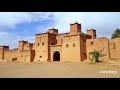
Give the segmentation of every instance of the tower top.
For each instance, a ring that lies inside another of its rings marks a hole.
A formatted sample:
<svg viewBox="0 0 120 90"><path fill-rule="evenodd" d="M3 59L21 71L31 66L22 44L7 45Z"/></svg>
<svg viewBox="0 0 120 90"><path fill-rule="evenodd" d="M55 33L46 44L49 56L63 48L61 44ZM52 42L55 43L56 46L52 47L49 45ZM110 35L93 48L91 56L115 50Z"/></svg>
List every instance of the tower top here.
<svg viewBox="0 0 120 90"><path fill-rule="evenodd" d="M76 20L76 22L72 24L70 22L70 25L75 25L76 24L81 25L81 23L78 23Z"/></svg>
<svg viewBox="0 0 120 90"><path fill-rule="evenodd" d="M82 33L81 28L81 24L80 24L76 21L75 23L71 24L70 25L70 34L78 34Z"/></svg>
<svg viewBox="0 0 120 90"><path fill-rule="evenodd" d="M54 27L50 29L48 30L57 30L59 29L55 29Z"/></svg>
<svg viewBox="0 0 120 90"><path fill-rule="evenodd" d="M92 28L93 29L89 29L86 31L96 31L96 29Z"/></svg>

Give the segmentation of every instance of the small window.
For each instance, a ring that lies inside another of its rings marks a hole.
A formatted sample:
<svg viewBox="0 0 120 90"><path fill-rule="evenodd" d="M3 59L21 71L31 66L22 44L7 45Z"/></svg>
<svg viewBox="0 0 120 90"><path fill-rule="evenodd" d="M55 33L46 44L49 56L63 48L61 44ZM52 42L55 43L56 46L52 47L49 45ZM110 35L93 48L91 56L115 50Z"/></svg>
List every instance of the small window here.
<svg viewBox="0 0 120 90"><path fill-rule="evenodd" d="M61 43L62 45L63 41L61 38Z"/></svg>
<svg viewBox="0 0 120 90"><path fill-rule="evenodd" d="M42 42L43 47L44 46L44 42Z"/></svg>
<svg viewBox="0 0 120 90"><path fill-rule="evenodd" d="M84 48L84 43L83 46Z"/></svg>
<svg viewBox="0 0 120 90"><path fill-rule="evenodd" d="M66 48L67 47L70 45L66 44Z"/></svg>
<svg viewBox="0 0 120 90"><path fill-rule="evenodd" d="M75 47L75 43L73 43L73 47Z"/></svg>
<svg viewBox="0 0 120 90"><path fill-rule="evenodd" d="M39 42L38 45L39 47Z"/></svg>
<svg viewBox="0 0 120 90"><path fill-rule="evenodd" d="M53 42L51 42L51 45L53 45Z"/></svg>
<svg viewBox="0 0 120 90"><path fill-rule="evenodd" d="M87 55L85 53L82 54Z"/></svg>
<svg viewBox="0 0 120 90"><path fill-rule="evenodd" d="M93 42L90 42L91 45L93 45Z"/></svg>
<svg viewBox="0 0 120 90"><path fill-rule="evenodd" d="M113 49L115 49L115 43L113 43Z"/></svg>
<svg viewBox="0 0 120 90"><path fill-rule="evenodd" d="M23 55L20 56L23 57Z"/></svg>
<svg viewBox="0 0 120 90"><path fill-rule="evenodd" d="M42 56L39 57L42 58Z"/></svg>
<svg viewBox="0 0 120 90"><path fill-rule="evenodd" d="M70 37L69 40L70 42Z"/></svg>

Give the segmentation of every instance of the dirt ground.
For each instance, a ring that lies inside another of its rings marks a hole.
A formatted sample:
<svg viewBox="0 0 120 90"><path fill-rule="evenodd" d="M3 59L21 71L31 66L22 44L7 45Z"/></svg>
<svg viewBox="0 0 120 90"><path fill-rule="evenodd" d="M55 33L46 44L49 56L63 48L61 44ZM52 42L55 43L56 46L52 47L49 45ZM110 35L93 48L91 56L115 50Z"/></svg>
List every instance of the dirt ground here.
<svg viewBox="0 0 120 90"><path fill-rule="evenodd" d="M117 61L105 60L107 61L99 62L101 63L92 64L88 61L80 62L48 62L32 63L25 63L9 62L0 62L0 78L120 78L120 60L119 62Z"/></svg>

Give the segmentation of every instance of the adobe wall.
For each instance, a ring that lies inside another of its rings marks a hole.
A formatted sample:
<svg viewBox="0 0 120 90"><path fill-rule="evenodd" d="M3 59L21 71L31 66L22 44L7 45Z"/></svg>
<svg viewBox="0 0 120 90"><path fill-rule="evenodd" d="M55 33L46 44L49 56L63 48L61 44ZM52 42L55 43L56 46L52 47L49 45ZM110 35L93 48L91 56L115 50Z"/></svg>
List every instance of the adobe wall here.
<svg viewBox="0 0 120 90"><path fill-rule="evenodd" d="M57 41L58 46L59 45L63 43L63 39L64 35L60 35L56 37Z"/></svg>
<svg viewBox="0 0 120 90"><path fill-rule="evenodd" d="M86 39L90 39L92 37L85 34L82 35L80 35L80 48L81 60L82 61L87 59L87 55L86 46Z"/></svg>
<svg viewBox="0 0 120 90"><path fill-rule="evenodd" d="M32 50L35 50L35 43L33 43L32 48Z"/></svg>
<svg viewBox="0 0 120 90"><path fill-rule="evenodd" d="M109 48L110 50L109 49L110 53L110 58L119 58L120 60L120 38L115 38L117 39L110 39L109 42Z"/></svg>
<svg viewBox="0 0 120 90"><path fill-rule="evenodd" d="M63 33L65 34L60 34L56 36L58 46L59 44L60 46L63 42L63 38L66 36L69 36L69 33Z"/></svg>
<svg viewBox="0 0 120 90"><path fill-rule="evenodd" d="M103 38L100 38L96 39L88 39L86 44L87 48L87 56L89 59L89 52L95 51L93 50L95 49L100 51L101 49L102 51L101 55L102 53L103 55L102 59L106 59L113 58L120 59L120 38L111 39ZM93 45L91 45L91 42L93 42Z"/></svg>
<svg viewBox="0 0 120 90"><path fill-rule="evenodd" d="M86 43L87 49L87 59L89 59L89 53L95 51L93 50L97 50L101 51L102 56L101 59L109 59L110 54L109 51L109 45L108 41L110 41L106 38L100 38L96 39L87 39Z"/></svg>
<svg viewBox="0 0 120 90"><path fill-rule="evenodd" d="M80 51L80 36L78 35L71 35L73 36L65 37L63 38L62 51L62 58L60 58L64 61L72 61L74 62L79 61L77 62L81 61L81 60L80 56L81 58ZM68 47L66 46L68 43ZM72 45L75 44L75 46Z"/></svg>
<svg viewBox="0 0 120 90"><path fill-rule="evenodd" d="M23 50L32 50L33 45L28 43L26 44L25 44L23 48L25 49Z"/></svg>
<svg viewBox="0 0 120 90"><path fill-rule="evenodd" d="M5 45L1 46L0 47L0 60L3 60L4 58L4 51L5 51L9 50L9 46L3 46Z"/></svg>
<svg viewBox="0 0 120 90"><path fill-rule="evenodd" d="M19 52L18 55L18 61L21 62L33 62L35 54L35 51L33 50L27 50L25 51Z"/></svg>
<svg viewBox="0 0 120 90"><path fill-rule="evenodd" d="M0 45L0 60L3 60L3 49Z"/></svg>
<svg viewBox="0 0 120 90"><path fill-rule="evenodd" d="M36 35L35 44L35 57L34 61L36 62L43 61L47 61L48 59L48 34L39 34L41 35Z"/></svg>
<svg viewBox="0 0 120 90"><path fill-rule="evenodd" d="M8 51L4 51L4 60L11 61L17 60L18 52L18 50L6 50Z"/></svg>

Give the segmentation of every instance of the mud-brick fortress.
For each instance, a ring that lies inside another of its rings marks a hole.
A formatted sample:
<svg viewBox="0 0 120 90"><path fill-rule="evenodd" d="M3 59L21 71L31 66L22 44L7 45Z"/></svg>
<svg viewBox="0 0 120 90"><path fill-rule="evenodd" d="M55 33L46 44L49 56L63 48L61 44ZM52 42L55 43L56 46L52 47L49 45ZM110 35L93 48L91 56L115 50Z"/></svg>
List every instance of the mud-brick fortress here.
<svg viewBox="0 0 120 90"><path fill-rule="evenodd" d="M109 39L105 37L97 38L96 37L96 30L92 29L91 30L87 30L87 34L82 33L81 24L77 23L70 24L70 32L68 33L59 34L58 31L58 29L49 29L46 33L36 34L35 37L35 43L30 43L27 41L19 41L18 47L17 49L9 50L9 46L0 46L0 61L5 61L3 60L11 61L28 62L32 62L53 61L71 61L78 62L89 59L89 53L93 51L95 50L93 49L100 50L103 55L105 55L101 58L108 60L106 59L115 58L120 58L120 40L119 38L113 39Z"/></svg>

